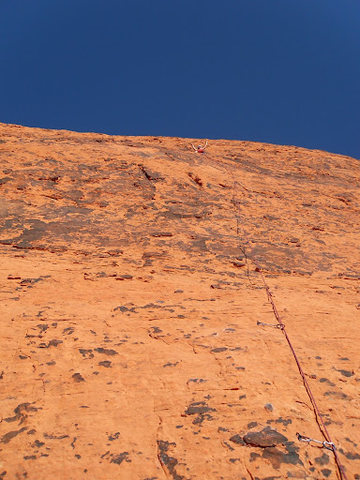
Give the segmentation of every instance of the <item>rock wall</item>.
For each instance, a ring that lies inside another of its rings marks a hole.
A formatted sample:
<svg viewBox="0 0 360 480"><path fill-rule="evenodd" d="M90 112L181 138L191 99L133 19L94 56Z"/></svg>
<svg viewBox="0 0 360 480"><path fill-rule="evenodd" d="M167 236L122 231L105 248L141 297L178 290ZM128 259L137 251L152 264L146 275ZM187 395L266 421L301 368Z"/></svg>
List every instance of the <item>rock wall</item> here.
<svg viewBox="0 0 360 480"><path fill-rule="evenodd" d="M347 157L299 148L238 141L212 140L204 155L194 153L187 138L121 137L29 128L0 124L0 230L1 368L0 479L45 479L224 480L301 478L305 479L338 478L333 452L319 444L298 441L297 433L323 442L324 438L292 354L281 329L262 324L277 324L259 272L259 265L303 368L348 479L360 478L359 388L360 252L360 161Z"/></svg>

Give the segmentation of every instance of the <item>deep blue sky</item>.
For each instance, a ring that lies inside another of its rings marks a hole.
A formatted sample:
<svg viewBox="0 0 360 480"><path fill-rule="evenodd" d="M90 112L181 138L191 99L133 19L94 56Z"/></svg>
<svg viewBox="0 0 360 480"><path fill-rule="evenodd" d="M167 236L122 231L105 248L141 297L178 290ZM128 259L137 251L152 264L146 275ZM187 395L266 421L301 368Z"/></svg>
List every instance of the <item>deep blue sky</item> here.
<svg viewBox="0 0 360 480"><path fill-rule="evenodd" d="M0 0L0 121L35 126L128 135L153 135L241 139L318 148L360 158L360 0L81 0Z"/></svg>

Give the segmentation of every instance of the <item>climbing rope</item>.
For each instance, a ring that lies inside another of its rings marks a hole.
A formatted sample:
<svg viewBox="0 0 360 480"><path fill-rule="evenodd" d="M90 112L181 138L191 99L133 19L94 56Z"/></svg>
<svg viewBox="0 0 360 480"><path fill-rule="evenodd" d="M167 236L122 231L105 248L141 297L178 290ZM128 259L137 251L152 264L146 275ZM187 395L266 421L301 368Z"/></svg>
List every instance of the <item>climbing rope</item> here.
<svg viewBox="0 0 360 480"><path fill-rule="evenodd" d="M318 406L310 387L298 357L288 335L284 324L281 319L275 303L273 297L272 293L266 281L263 273L256 260L251 259L260 275L270 303L275 317L277 321L276 327L280 329L283 333L290 348L296 363L305 388L314 410L316 421L322 434L324 435L325 441L320 443L325 447L332 450L340 478L340 480L347 480L344 468L339 459L335 445L332 441L329 433L323 420ZM314 441L313 439L297 434L299 441Z"/></svg>
<svg viewBox="0 0 360 480"><path fill-rule="evenodd" d="M273 295L263 273L262 269L256 260L246 255L244 244L240 244L240 249L244 254L245 258L250 260L255 265L255 271L259 273L263 283L267 296L268 300L271 305L273 313L277 322L275 325L257 321L257 325L264 326L270 326L278 329L282 331L295 360L305 388L313 408L315 418L321 433L325 439L323 442L319 441L297 434L297 437L299 441L313 442L322 444L324 448L330 449L333 453L338 472L339 480L348 480L346 475L344 466L341 464L335 445L332 441L330 435L322 418L320 411L310 387L298 357L287 333L285 325L282 321L274 300ZM240 241L240 234L239 221L240 209L238 201L236 201L235 190L236 186L239 182L235 180L233 174L230 173L234 182L232 203L238 210L236 213L237 231L237 235ZM241 185L247 192L249 190L241 184Z"/></svg>

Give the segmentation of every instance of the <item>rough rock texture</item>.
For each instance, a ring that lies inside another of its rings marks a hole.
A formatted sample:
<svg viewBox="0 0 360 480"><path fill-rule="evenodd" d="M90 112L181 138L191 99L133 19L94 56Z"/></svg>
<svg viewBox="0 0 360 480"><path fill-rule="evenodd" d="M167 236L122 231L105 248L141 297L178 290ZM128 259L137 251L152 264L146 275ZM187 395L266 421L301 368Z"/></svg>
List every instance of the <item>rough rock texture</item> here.
<svg viewBox="0 0 360 480"><path fill-rule="evenodd" d="M179 480L305 479L338 478L332 451L297 440L296 433L319 440L323 439L292 355L281 330L257 323L277 323L252 258L261 266L327 426L349 479L360 478L359 375L360 265L360 161L324 152L247 142L212 141L205 155L192 153L189 140L177 138L122 137L36 129L0 124L0 231L1 367L0 480L90 479Z"/></svg>

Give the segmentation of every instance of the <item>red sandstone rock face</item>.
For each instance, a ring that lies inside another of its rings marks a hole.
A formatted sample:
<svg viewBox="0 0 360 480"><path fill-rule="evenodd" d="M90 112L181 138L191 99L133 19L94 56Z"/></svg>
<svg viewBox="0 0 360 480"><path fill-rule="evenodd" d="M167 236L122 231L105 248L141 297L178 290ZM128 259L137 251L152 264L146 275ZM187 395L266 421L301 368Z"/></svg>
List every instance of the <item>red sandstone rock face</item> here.
<svg viewBox="0 0 360 480"><path fill-rule="evenodd" d="M338 478L333 452L298 440L296 433L324 441L290 349L280 329L257 323L276 323L261 277L252 260L260 265L324 419L348 478L360 478L359 425L359 321L360 311L359 196L360 162L354 159L319 151L246 142L212 141L204 155L193 154L190 140L177 138L123 137L34 129L0 124L0 202L1 368L0 479L82 479L223 480L300 478L305 479Z"/></svg>

